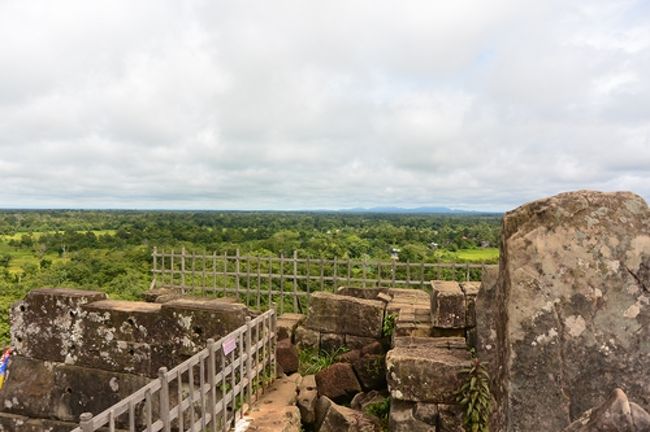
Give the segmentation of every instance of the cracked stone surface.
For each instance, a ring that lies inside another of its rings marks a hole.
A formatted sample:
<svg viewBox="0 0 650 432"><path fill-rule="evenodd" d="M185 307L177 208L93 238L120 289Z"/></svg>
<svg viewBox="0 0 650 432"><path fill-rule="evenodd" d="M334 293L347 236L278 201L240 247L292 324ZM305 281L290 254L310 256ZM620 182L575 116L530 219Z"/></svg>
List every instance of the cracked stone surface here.
<svg viewBox="0 0 650 432"><path fill-rule="evenodd" d="M559 195L527 204L506 214L503 222L500 269L494 295L494 321L488 324L496 327L496 354L500 368L497 373L494 392L499 408L495 418L500 431L562 430L588 408L602 404L610 388L621 387L647 411L650 407L650 212L642 197L630 193L605 193L580 191Z"/></svg>

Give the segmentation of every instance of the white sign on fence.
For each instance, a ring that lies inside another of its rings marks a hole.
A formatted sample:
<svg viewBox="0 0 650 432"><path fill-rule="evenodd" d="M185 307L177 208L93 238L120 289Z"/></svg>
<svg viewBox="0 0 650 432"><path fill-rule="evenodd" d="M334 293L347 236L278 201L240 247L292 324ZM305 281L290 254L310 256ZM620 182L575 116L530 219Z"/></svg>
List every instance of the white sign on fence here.
<svg viewBox="0 0 650 432"><path fill-rule="evenodd" d="M236 338L229 338L223 342L223 347L224 355L227 355L234 351L236 347Z"/></svg>

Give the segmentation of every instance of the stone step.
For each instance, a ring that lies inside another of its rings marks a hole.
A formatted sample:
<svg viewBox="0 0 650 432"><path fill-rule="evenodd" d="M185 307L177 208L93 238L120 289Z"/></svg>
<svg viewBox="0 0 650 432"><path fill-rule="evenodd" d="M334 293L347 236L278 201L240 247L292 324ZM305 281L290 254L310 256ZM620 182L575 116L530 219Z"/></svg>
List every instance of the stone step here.
<svg viewBox="0 0 650 432"><path fill-rule="evenodd" d="M237 421L234 430L236 432L299 432L301 429L301 421L299 408L296 406L297 398L297 386L295 382L288 378L282 378L277 380L269 387L261 398L252 405L248 413L242 418Z"/></svg>

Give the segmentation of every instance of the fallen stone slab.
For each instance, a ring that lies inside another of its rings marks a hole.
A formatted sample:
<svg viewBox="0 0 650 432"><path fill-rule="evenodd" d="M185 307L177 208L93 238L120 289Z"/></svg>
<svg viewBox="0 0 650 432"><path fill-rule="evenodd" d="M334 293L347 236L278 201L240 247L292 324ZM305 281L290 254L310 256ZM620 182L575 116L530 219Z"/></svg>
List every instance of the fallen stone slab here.
<svg viewBox="0 0 650 432"><path fill-rule="evenodd" d="M311 297L308 317L305 322L305 327L322 332L354 335L368 337L381 338L384 313L384 302L376 300L370 300L322 292L315 292Z"/></svg>
<svg viewBox="0 0 650 432"><path fill-rule="evenodd" d="M383 428L377 419L360 411L338 405L332 402L329 406L318 432L382 432Z"/></svg>
<svg viewBox="0 0 650 432"><path fill-rule="evenodd" d="M467 350L449 349L427 346L420 347L398 347L388 352L386 359L388 386L391 396L395 399L419 402L430 402L451 404L455 403L456 395L466 376L465 369L471 366L471 355Z"/></svg>
<svg viewBox="0 0 650 432"><path fill-rule="evenodd" d="M379 390L386 387L386 372L385 355L381 354L367 354L352 362L353 368L363 389L367 391L372 390Z"/></svg>
<svg viewBox="0 0 650 432"><path fill-rule="evenodd" d="M346 403L350 401L354 395L362 390L361 386L354 371L352 366L348 363L336 363L322 370L316 374L315 378L319 396L324 396L338 403Z"/></svg>
<svg viewBox="0 0 650 432"><path fill-rule="evenodd" d="M296 349L289 339L284 339L277 342L276 349L277 364L282 370L282 372L288 375L298 371L299 367L299 356Z"/></svg>

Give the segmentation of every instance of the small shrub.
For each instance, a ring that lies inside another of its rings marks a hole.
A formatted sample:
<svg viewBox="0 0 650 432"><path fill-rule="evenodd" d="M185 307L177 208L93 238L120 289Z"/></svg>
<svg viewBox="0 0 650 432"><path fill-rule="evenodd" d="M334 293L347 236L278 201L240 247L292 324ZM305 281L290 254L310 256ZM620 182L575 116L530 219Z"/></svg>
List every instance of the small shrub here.
<svg viewBox="0 0 650 432"><path fill-rule="evenodd" d="M386 313L383 320L382 331L382 335L385 337L389 337L393 334L395 327L397 316L396 314L392 313Z"/></svg>
<svg viewBox="0 0 650 432"><path fill-rule="evenodd" d="M384 400L377 402L369 404L365 407L364 411L368 414L377 417L380 421L382 425L383 430L388 431L388 425L390 409L390 398L385 398Z"/></svg>
<svg viewBox="0 0 650 432"><path fill-rule="evenodd" d="M300 374L304 376L307 375L315 374L335 363L338 356L350 350L345 347L341 347L333 352L323 351L319 352L313 349L305 348L301 349L299 353Z"/></svg>
<svg viewBox="0 0 650 432"><path fill-rule="evenodd" d="M467 378L458 393L457 400L463 409L463 413L465 430L469 432L489 432L489 419L491 408L491 400L489 384L489 375L480 360L476 356L472 349L473 358L472 366L466 370Z"/></svg>

